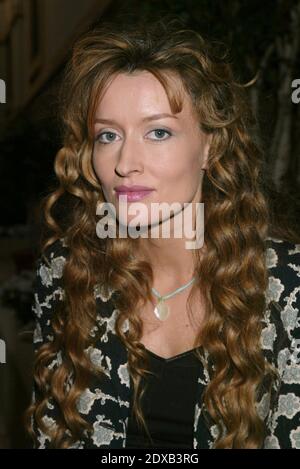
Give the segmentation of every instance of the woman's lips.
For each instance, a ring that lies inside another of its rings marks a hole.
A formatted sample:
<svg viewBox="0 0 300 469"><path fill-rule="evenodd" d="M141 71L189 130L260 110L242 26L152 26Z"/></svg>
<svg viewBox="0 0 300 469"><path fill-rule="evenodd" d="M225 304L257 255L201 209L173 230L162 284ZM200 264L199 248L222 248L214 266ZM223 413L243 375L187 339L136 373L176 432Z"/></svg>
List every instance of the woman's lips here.
<svg viewBox="0 0 300 469"><path fill-rule="evenodd" d="M148 196L154 190L140 190L136 191L116 191L117 198L119 199L121 195L123 196L127 196L127 201L132 202L130 201L135 201L140 200Z"/></svg>

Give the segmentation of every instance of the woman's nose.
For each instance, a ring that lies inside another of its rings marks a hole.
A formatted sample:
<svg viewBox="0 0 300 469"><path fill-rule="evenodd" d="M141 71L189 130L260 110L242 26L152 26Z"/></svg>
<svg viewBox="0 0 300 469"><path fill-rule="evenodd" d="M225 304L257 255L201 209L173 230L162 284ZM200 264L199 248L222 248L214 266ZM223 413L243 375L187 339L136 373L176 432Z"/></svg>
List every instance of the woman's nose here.
<svg viewBox="0 0 300 469"><path fill-rule="evenodd" d="M142 146L132 140L128 139L124 141L120 150L119 156L116 167L116 171L122 175L125 175L133 171L143 171L143 153Z"/></svg>

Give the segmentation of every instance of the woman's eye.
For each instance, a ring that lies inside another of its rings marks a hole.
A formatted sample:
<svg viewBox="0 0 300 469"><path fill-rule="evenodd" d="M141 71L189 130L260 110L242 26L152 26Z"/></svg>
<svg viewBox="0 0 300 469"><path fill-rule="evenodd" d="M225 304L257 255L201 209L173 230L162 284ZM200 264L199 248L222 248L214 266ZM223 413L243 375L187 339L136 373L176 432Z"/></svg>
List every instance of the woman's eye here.
<svg viewBox="0 0 300 469"><path fill-rule="evenodd" d="M156 133L156 137L157 136L159 137L153 140L165 140L169 138L170 137L165 138L161 138L162 134L168 134L168 136L171 136L171 132L168 131L164 129L154 129L151 133Z"/></svg>
<svg viewBox="0 0 300 469"><path fill-rule="evenodd" d="M110 144L108 143L115 141L111 139L111 137L116 135L115 133L110 131L100 133L96 138L96 141L100 143L101 144ZM105 135L109 136L108 137L108 141L106 140L107 141L100 140L101 137Z"/></svg>
<svg viewBox="0 0 300 469"><path fill-rule="evenodd" d="M104 131L106 132L102 132L96 137L96 141L101 144L107 144L112 143L116 140L113 138L117 135L113 132L109 131ZM154 140L165 140L169 138L172 135L171 132L164 129L158 128L159 129L155 129L149 133L155 133L156 137ZM166 138L161 138L165 136L165 134L169 136ZM104 136L106 136L104 141L103 138Z"/></svg>

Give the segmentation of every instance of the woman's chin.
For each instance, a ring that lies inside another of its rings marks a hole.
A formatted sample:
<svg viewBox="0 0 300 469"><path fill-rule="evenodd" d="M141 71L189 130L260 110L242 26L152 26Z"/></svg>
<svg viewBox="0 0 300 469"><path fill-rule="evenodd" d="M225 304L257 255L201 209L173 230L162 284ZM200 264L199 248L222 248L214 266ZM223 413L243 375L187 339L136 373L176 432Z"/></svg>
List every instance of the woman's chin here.
<svg viewBox="0 0 300 469"><path fill-rule="evenodd" d="M138 233L136 234L150 232L152 228L152 230L160 224L160 220L159 219L155 220L154 221L149 223L149 220L145 219L140 219L136 220L132 217L128 216L128 219L120 217L118 219L118 223L121 229L125 230L125 229L130 233Z"/></svg>

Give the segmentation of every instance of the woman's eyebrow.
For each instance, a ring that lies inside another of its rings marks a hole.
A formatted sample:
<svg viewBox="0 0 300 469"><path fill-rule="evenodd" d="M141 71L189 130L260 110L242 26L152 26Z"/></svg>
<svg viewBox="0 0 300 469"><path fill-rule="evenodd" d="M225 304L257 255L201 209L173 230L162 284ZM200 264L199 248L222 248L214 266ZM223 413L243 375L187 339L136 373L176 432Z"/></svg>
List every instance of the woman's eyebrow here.
<svg viewBox="0 0 300 469"><path fill-rule="evenodd" d="M143 123L144 122L154 120L155 120L168 117L171 118L178 119L178 117L174 115L166 113L159 113L161 114L156 114L149 116L144 117L141 119ZM117 124L117 122L111 119L100 118L96 118L94 122L96 123L98 122L110 124Z"/></svg>

